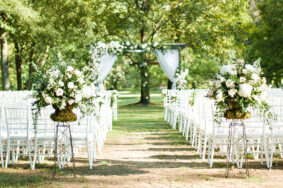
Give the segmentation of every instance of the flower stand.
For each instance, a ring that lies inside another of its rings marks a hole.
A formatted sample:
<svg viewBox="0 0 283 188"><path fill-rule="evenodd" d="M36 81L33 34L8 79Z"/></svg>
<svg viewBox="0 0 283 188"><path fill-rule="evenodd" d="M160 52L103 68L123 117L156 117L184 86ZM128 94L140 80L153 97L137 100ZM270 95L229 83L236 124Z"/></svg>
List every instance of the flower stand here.
<svg viewBox="0 0 283 188"><path fill-rule="evenodd" d="M55 141L55 147L54 160L54 164L53 179L55 178L56 174L56 165L58 161L58 163L59 169L63 169L66 161L68 161L71 154L71 157L73 165L73 174L75 179L76 177L75 164L73 147L71 130L70 125L70 123L66 122L58 122L56 126Z"/></svg>
<svg viewBox="0 0 283 188"><path fill-rule="evenodd" d="M229 125L229 132L227 146L227 155L226 170L225 174L227 179L229 176L229 172L231 169L230 161L234 162L234 156L236 153L236 160L238 168L242 168L243 162L243 158L245 158L246 175L249 176L249 166L247 149L247 145L246 130L245 125L243 121L243 119L232 119L232 121ZM241 147L243 149L241 157L241 159L239 159L239 155L237 147ZM242 132L242 135L239 135L240 132ZM241 129L243 130L238 130Z"/></svg>

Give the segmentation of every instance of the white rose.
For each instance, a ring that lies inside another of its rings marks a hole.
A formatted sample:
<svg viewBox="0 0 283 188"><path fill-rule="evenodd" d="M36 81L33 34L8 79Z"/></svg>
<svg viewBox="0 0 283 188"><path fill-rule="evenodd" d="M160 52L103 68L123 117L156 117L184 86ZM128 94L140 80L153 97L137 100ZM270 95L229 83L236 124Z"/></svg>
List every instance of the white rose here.
<svg viewBox="0 0 283 188"><path fill-rule="evenodd" d="M71 66L67 66L67 71L70 72L74 70L75 69Z"/></svg>
<svg viewBox="0 0 283 188"><path fill-rule="evenodd" d="M226 81L226 86L229 88L233 87L234 85L233 81L229 79L229 80Z"/></svg>
<svg viewBox="0 0 283 188"><path fill-rule="evenodd" d="M233 98L236 94L237 90L233 89L232 89L228 90L229 97L230 96Z"/></svg>
<svg viewBox="0 0 283 188"><path fill-rule="evenodd" d="M63 96L64 91L62 90L64 89L58 88L56 91L56 96Z"/></svg>
<svg viewBox="0 0 283 188"><path fill-rule="evenodd" d="M216 81L215 84L216 88L220 88L221 86L221 85L220 81Z"/></svg>
<svg viewBox="0 0 283 188"><path fill-rule="evenodd" d="M45 101L47 104L51 104L52 102L52 98L51 97L47 97L46 96Z"/></svg>
<svg viewBox="0 0 283 188"><path fill-rule="evenodd" d="M211 97L213 96L213 90L209 90L208 92L208 96Z"/></svg>
<svg viewBox="0 0 283 188"><path fill-rule="evenodd" d="M82 96L83 98L87 98L87 99L91 97L92 95L92 91L91 87L84 85L86 86L83 86L82 92Z"/></svg>
<svg viewBox="0 0 283 188"><path fill-rule="evenodd" d="M68 84L68 88L71 89L75 88L74 87L74 83L73 82L69 82Z"/></svg>
<svg viewBox="0 0 283 188"><path fill-rule="evenodd" d="M246 78L244 77L240 77L240 82L242 83L246 81Z"/></svg>
<svg viewBox="0 0 283 188"><path fill-rule="evenodd" d="M59 109L61 110L65 109L66 105L66 104L67 103L63 102Z"/></svg>
<svg viewBox="0 0 283 188"><path fill-rule="evenodd" d="M242 72L243 74L247 74L247 69L243 69Z"/></svg>
<svg viewBox="0 0 283 188"><path fill-rule="evenodd" d="M71 105L75 102L72 98L71 100L68 101L68 104Z"/></svg>
<svg viewBox="0 0 283 188"><path fill-rule="evenodd" d="M243 97L250 97L251 95L251 94L253 87L251 85L247 84L240 84L239 87L239 95Z"/></svg>
<svg viewBox="0 0 283 188"><path fill-rule="evenodd" d="M80 71L76 69L74 72L74 74L78 77L80 77L81 76L81 72Z"/></svg>
<svg viewBox="0 0 283 188"><path fill-rule="evenodd" d="M64 83L60 80L58 83L59 86L62 87L64 86Z"/></svg>
<svg viewBox="0 0 283 188"><path fill-rule="evenodd" d="M244 64L244 60L240 59L238 59L237 62L239 64Z"/></svg>
<svg viewBox="0 0 283 188"><path fill-rule="evenodd" d="M82 96L79 94L78 93L75 97L75 102L78 103L82 100Z"/></svg>

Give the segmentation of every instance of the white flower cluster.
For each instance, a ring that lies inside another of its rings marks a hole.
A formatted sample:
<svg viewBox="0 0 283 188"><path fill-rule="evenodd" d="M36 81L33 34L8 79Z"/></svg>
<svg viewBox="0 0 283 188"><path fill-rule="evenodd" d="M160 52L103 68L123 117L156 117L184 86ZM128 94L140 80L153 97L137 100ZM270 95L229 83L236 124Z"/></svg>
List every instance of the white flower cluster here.
<svg viewBox="0 0 283 188"><path fill-rule="evenodd" d="M177 82L177 88L178 90L182 90L185 89L186 85L187 85L187 81L186 78L189 72L188 69L185 69L185 71L183 71L178 74L176 74L177 79L176 84Z"/></svg>
<svg viewBox="0 0 283 188"><path fill-rule="evenodd" d="M59 62L56 62L51 68L46 71L42 71L40 78L35 84L35 91L33 97L37 99L34 105L36 105L38 109L50 105L61 110L65 109L67 105L81 108L79 107L83 106L93 105L93 100L96 96L96 88L93 82L89 77L96 77L91 74L98 74L94 71L90 71L89 68L85 68L81 71L71 66L64 62L59 60Z"/></svg>
<svg viewBox="0 0 283 188"><path fill-rule="evenodd" d="M259 64L259 61L255 61L253 65L249 64L245 64L244 60L238 59L237 61L230 63L232 64L222 66L219 73L215 77L215 79L212 85L212 89L209 90L208 95L209 97L214 99L220 104L224 104L230 101L240 101L240 100L248 106L248 104L254 103L260 104L264 99L264 93L268 87L266 83L266 79L261 77L262 71Z"/></svg>

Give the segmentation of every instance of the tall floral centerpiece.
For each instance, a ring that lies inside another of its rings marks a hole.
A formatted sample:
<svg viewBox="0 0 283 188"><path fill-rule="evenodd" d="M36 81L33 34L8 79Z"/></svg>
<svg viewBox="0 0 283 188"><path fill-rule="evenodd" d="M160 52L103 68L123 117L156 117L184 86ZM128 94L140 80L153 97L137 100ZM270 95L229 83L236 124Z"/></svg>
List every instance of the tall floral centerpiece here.
<svg viewBox="0 0 283 188"><path fill-rule="evenodd" d="M265 96L265 91L269 88L266 83L266 79L262 75L263 73L261 69L259 60L255 61L253 65L245 63L244 60L239 59L234 61L227 65L222 66L219 73L215 75L214 80L212 84L212 88L208 91L208 96L216 101L218 112L222 113L228 119L246 119L251 117L249 110L251 108L257 109L261 112L266 113L269 111L268 103L264 102Z"/></svg>
<svg viewBox="0 0 283 188"><path fill-rule="evenodd" d="M95 69L85 67L81 70L79 70L70 65L69 65L60 58L58 58L58 61L54 63L51 67L46 70L42 70L37 67L36 68L37 79L34 85L34 90L33 96L36 100L33 104L36 116L40 113L40 109L50 105L52 105L55 111L51 116L52 121L64 122L69 122L77 120L77 116L72 112L73 108L79 108L82 114L90 113L90 112L94 107L93 100L96 95L95 85L94 85L93 81L96 77Z"/></svg>

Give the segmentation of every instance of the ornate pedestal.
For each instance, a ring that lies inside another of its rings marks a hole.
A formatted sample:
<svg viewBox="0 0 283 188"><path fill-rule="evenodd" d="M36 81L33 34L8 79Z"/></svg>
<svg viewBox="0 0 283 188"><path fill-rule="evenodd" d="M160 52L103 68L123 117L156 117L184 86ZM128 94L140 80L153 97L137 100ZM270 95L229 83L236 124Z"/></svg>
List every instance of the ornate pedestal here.
<svg viewBox="0 0 283 188"><path fill-rule="evenodd" d="M248 161L247 144L246 132L245 125L242 119L236 120L238 119L233 119L231 123L229 125L229 133L227 145L227 153L226 172L226 178L228 178L229 177L230 165L231 160L234 161L234 157L235 153L233 152L238 152L237 148L236 147L242 146L243 151L242 152L243 155L241 156L242 160L239 159L240 153L236 153L236 155L237 163L238 167L242 167L243 160L243 156L245 158L246 172L247 176L249 176L249 165ZM237 130L242 129L242 135L239 135L240 131Z"/></svg>
<svg viewBox="0 0 283 188"><path fill-rule="evenodd" d="M57 126L56 124L55 143L54 163L53 179L55 178L56 172L56 164L58 161L58 165L60 169L64 168L65 163L69 160L71 154L72 161L73 165L73 169L74 179L76 176L75 167L74 154L72 140L72 136L70 127L70 123L66 122L58 122Z"/></svg>

